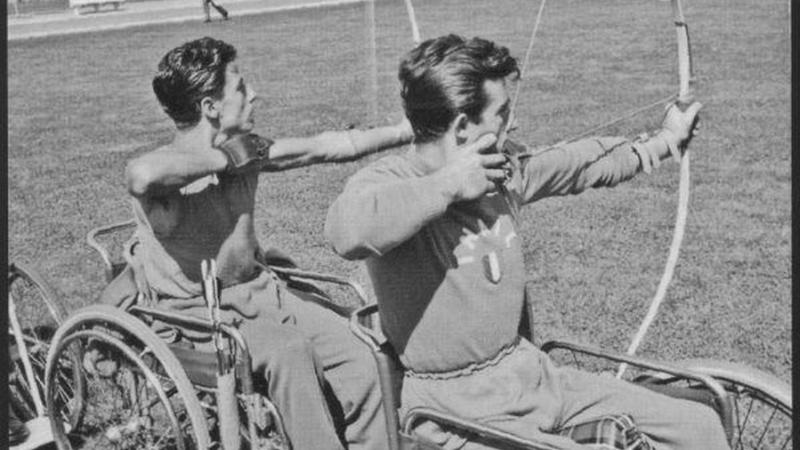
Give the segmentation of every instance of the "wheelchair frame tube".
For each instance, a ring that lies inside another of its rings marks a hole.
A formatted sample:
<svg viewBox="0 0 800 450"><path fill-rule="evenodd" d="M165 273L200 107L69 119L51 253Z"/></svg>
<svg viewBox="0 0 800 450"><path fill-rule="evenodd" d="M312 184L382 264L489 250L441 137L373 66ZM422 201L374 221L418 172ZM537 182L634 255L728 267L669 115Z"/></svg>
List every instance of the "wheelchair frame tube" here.
<svg viewBox="0 0 800 450"><path fill-rule="evenodd" d="M346 278L333 275L323 274L315 272L306 271L299 269L276 266L267 266L257 263L263 268L267 268L275 273L286 276L312 280L321 281L348 286L356 292L361 307L368 305L368 298L362 286L355 282Z"/></svg>
<svg viewBox="0 0 800 450"><path fill-rule="evenodd" d="M213 324L207 320L152 308L134 305L127 310L132 313L136 313L145 315L174 324L187 326L198 329L211 332L213 331ZM227 324L221 323L220 330L231 339L235 342L239 350L236 357L247 369L242 375L241 385L243 393L248 394L253 393L252 368L252 363L247 344L237 328Z"/></svg>
<svg viewBox="0 0 800 450"><path fill-rule="evenodd" d="M540 347L542 351L549 354L552 349L564 349L586 354L637 367L654 370L700 382L706 386L715 396L720 409L720 419L729 441L734 432L730 427L734 422L734 418L731 404L728 400L728 394L719 382L710 376L672 365L650 361L646 359L606 351L574 342L553 340L545 343Z"/></svg>
<svg viewBox="0 0 800 450"><path fill-rule="evenodd" d="M559 450L559 448L540 441L535 441L492 427L462 418L426 407L417 407L411 409L406 416L403 432L408 435L413 435L414 426L421 420L430 420L439 424L443 424L472 433L477 434L482 437L502 444L515 446L517 448L543 450Z"/></svg>
<svg viewBox="0 0 800 450"><path fill-rule="evenodd" d="M30 388L30 392L36 411L37 417L45 417L45 408L41 396L38 385L33 374L33 370L26 344L24 341L23 333L17 317L14 299L9 292L8 301L8 306L9 322L15 341L20 358L23 364L23 368L25 373L25 378Z"/></svg>
<svg viewBox="0 0 800 450"><path fill-rule="evenodd" d="M350 328L357 338L370 348L377 366L381 392L388 394L383 396L383 405L387 428L389 450L400 450L399 416L394 404L397 399L394 398L394 387L392 382L388 358L381 350L380 339L376 333L361 322L362 318L365 322L370 314L378 314L378 304L369 304L353 312L350 318Z"/></svg>
<svg viewBox="0 0 800 450"><path fill-rule="evenodd" d="M127 221L121 222L106 226L95 228L89 231L86 238L87 244L98 252L104 264L104 270L107 283L112 280L113 276L112 272L113 264L107 248L98 242L97 238L100 236L115 233L117 231L135 227L135 220L129 220Z"/></svg>

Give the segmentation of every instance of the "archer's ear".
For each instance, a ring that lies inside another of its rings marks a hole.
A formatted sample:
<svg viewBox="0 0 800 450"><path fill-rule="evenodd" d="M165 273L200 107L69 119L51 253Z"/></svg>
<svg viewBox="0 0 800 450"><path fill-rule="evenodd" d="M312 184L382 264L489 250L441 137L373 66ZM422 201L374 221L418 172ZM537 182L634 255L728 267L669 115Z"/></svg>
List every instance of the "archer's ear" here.
<svg viewBox="0 0 800 450"><path fill-rule="evenodd" d="M462 141L467 140L469 136L467 131L469 122L469 119L465 113L459 113L454 120L452 127L454 131L456 139Z"/></svg>
<svg viewBox="0 0 800 450"><path fill-rule="evenodd" d="M200 101L201 113L202 115L207 117L210 119L218 119L220 114L218 102L210 97L205 97Z"/></svg>

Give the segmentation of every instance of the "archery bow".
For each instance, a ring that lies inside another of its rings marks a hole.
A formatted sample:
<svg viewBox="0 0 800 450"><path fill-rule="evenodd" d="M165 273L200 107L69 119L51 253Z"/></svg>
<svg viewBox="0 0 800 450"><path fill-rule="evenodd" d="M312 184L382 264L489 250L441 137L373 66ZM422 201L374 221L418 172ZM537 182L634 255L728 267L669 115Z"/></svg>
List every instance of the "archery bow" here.
<svg viewBox="0 0 800 450"><path fill-rule="evenodd" d="M688 210L690 175L690 169L688 149L684 149L680 162L680 172L678 202L675 225L665 268L654 297L646 315L626 353L632 356L636 351L644 336L652 323L659 308L664 299L667 288L673 276L684 234ZM692 64L690 42L688 28L683 12L681 0L671 0L673 19L676 31L678 59L679 88L677 98L680 107L687 107L692 99L690 84L692 77ZM512 126L514 113L519 99L522 77L528 64L536 33L538 29L546 0L542 0L540 6L533 29L520 73L520 81L517 86L511 107L510 119L506 126L506 132ZM674 95L670 96L639 109L624 117L628 117L673 99ZM614 121L591 129L587 132L582 133L579 137L583 137L616 122L622 119L615 119ZM621 378L627 368L627 364L621 364L616 377ZM574 138L560 142L556 146L579 138Z"/></svg>
<svg viewBox="0 0 800 450"><path fill-rule="evenodd" d="M684 149L680 164L679 192L675 226L665 268L654 297L646 315L626 353L630 356L634 354L653 321L666 293L667 288L673 276L684 234L688 210L690 175L690 167L688 149ZM692 60L688 27L683 12L682 0L671 0L673 19L676 31L678 59L679 91L677 97L679 106L683 108L691 103ZM538 30L546 0L542 0L536 18L520 73L520 77L510 109L509 120L506 126L506 133L513 124L514 113L519 99L522 79L530 58L535 36ZM410 0L404 0L412 29L412 35L416 45L421 41L413 6ZM637 109L634 114L671 100L675 95L671 95L645 107ZM627 364L621 364L616 377L621 378L627 368ZM592 132L621 120L617 120L588 130ZM576 139L562 141L556 146ZM532 152L524 156L533 156ZM586 131L579 136L586 136Z"/></svg>
<svg viewBox="0 0 800 450"><path fill-rule="evenodd" d="M680 167L679 197L674 231L665 269L656 292L646 315L626 353L631 356L635 353L649 327L652 323L665 295L667 287L671 281L683 238L688 210L690 176L688 149L684 149ZM679 85L678 102L680 107L685 107L692 101L690 86L692 75L692 62L688 26L684 17L682 5L680 0L671 0L674 23L676 28L677 40ZM621 364L616 377L621 378L628 365Z"/></svg>
<svg viewBox="0 0 800 450"><path fill-rule="evenodd" d="M529 41L528 45L519 74L519 79L516 87L514 96L509 111L509 118L504 129L507 134L513 125L515 119L514 115L520 95L522 80L529 63L536 35L538 31L544 9L547 0L541 0Z"/></svg>
<svg viewBox="0 0 800 450"><path fill-rule="evenodd" d="M412 0L404 0L405 6L407 11L412 32L412 38L415 45L419 44L421 42L421 38L416 18L415 12L413 7Z"/></svg>

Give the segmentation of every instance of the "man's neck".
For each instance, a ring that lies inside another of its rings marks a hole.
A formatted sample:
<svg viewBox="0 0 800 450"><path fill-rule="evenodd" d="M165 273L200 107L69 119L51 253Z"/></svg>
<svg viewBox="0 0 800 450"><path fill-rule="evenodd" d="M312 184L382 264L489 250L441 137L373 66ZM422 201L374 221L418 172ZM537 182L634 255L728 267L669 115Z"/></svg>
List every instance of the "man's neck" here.
<svg viewBox="0 0 800 450"><path fill-rule="evenodd" d="M455 150L455 145L450 143L447 137L443 136L437 140L415 145L415 152L423 164L426 172L434 172L440 169L446 165L448 160L448 155Z"/></svg>
<svg viewBox="0 0 800 450"><path fill-rule="evenodd" d="M212 149L215 145L215 139L218 139L219 132L215 128L205 121L198 122L198 124L188 128L178 129L173 140L173 146L181 150L194 151L206 151Z"/></svg>

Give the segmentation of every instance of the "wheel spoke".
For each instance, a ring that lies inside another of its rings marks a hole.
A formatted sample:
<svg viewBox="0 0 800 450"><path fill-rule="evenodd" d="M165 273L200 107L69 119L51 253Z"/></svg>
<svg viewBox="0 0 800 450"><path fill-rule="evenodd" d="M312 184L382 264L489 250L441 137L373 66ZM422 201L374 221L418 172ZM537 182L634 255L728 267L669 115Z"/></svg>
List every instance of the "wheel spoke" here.
<svg viewBox="0 0 800 450"><path fill-rule="evenodd" d="M742 424L742 428L743 430L747 428L747 425L750 420L752 416L753 410L755 403L753 398L749 397L749 402L747 406L747 411L745 414L744 419ZM743 433L744 435L744 430Z"/></svg>
<svg viewBox="0 0 800 450"><path fill-rule="evenodd" d="M762 432L757 441L757 447L760 448L763 441L769 429L771 423L775 416L777 412L777 408L774 408L769 418L764 426L763 425L764 429L763 428Z"/></svg>
<svg viewBox="0 0 800 450"><path fill-rule="evenodd" d="M94 374L89 382L93 386L104 383L112 388L91 389L92 394L87 399L92 421L86 421L73 433L87 438L91 446L96 445L101 448L139 449L180 449L206 447L209 440L199 438L196 424L205 425L205 418L199 405L193 410L186 402L190 400L196 402L195 392L188 380L181 386L173 375L175 370L182 370L180 364L162 342L147 328L139 327L135 334L111 320L103 321L103 329L96 326L85 326L69 333L57 343L54 352L67 347L75 340L82 339L72 345L88 349L88 342L94 342L93 347L101 353L100 358L87 361L88 374ZM166 357L173 358L169 365L163 364ZM115 363L104 366L109 361ZM109 366L113 372L109 375ZM94 361L95 371L91 366Z"/></svg>
<svg viewBox="0 0 800 450"><path fill-rule="evenodd" d="M576 352L572 351L571 353L573 361L576 367L580 369L582 368L582 366L578 360Z"/></svg>

